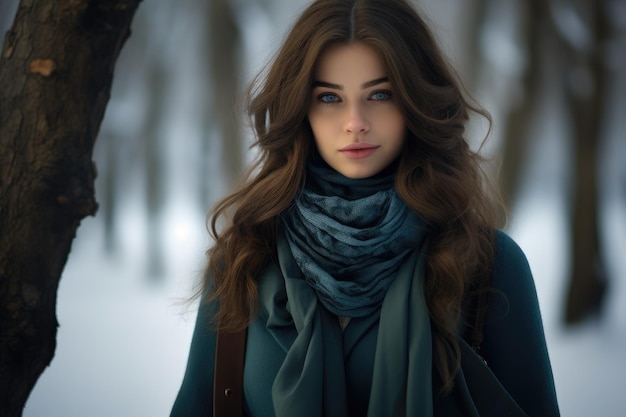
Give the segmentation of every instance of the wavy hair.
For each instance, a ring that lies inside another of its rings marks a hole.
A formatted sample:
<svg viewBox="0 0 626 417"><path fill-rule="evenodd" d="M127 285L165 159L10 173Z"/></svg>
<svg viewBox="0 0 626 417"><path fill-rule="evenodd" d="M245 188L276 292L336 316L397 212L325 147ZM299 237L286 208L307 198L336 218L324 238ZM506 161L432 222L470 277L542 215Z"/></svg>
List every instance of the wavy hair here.
<svg viewBox="0 0 626 417"><path fill-rule="evenodd" d="M257 275L274 256L279 215L291 205L304 182L306 162L314 147L314 139L307 118L316 60L329 45L359 41L377 50L384 59L394 94L403 112L407 127L407 133L396 176L397 192L410 208L420 215L429 225L430 235L425 292L433 327L434 362L446 390L451 389L454 377L460 365L460 353L456 337L468 293L489 275L492 263L497 212L480 166L482 158L468 147L464 134L470 111L491 119L485 111L470 103L426 23L413 7L403 0L319 0L312 3L296 22L266 73L257 76L248 91L247 110L255 133L258 156L240 187L216 205L211 214L210 230L214 239L204 280L205 300L220 299L220 307L216 318L220 330L229 331L244 328L254 316L258 306Z"/></svg>

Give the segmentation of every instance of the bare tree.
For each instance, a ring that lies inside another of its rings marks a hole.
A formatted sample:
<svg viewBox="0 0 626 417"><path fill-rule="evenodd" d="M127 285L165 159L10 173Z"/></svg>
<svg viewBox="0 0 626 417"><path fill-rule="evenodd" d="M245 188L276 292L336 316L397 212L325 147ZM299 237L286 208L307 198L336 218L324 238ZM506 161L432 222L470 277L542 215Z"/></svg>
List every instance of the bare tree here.
<svg viewBox="0 0 626 417"><path fill-rule="evenodd" d="M0 60L0 336L0 416L19 416L35 383L54 355L57 326L55 310L58 283L80 220L97 211L93 188L95 170L91 159L93 147L109 96L115 61L130 32L129 27L140 0L21 0L13 25L5 37Z"/></svg>
<svg viewBox="0 0 626 417"><path fill-rule="evenodd" d="M460 52L465 58L459 64L460 71L466 88L472 93L476 93L478 89L481 70L484 70L484 55L481 46L481 40L485 25L487 24L488 14L491 5L489 0L471 0L466 7L464 18L462 22L465 26L466 38L469 40Z"/></svg>
<svg viewBox="0 0 626 417"><path fill-rule="evenodd" d="M603 60L602 47L607 39L609 27L603 1L579 0L575 1L553 0L547 2L539 0L522 1L525 12L521 15L528 64L521 79L522 101L507 115L503 151L503 166L501 178L505 196L510 204L518 195L520 173L524 165L524 156L530 142L528 127L536 116L535 110L546 96L542 82L542 70L547 66L556 67L562 81L555 86L559 93L564 95L569 137L572 146L573 168L571 174L572 192L570 220L570 249L571 257L564 320L568 324L578 322L600 309L605 295L607 280L600 244L598 210L598 170L597 161L609 78Z"/></svg>
<svg viewBox="0 0 626 417"><path fill-rule="evenodd" d="M147 73L147 80L146 87L150 95L149 103L142 130L142 141L144 164L146 175L146 202L148 226L147 232L148 252L148 270L150 280L161 281L164 277L164 263L163 240L161 222L161 217L165 198L164 193L164 153L159 134L162 127L161 121L165 115L166 89L165 85L167 72L160 60L153 60L152 67Z"/></svg>
<svg viewBox="0 0 626 417"><path fill-rule="evenodd" d="M584 1L570 2L556 1L553 10L556 33L564 52L562 58L563 88L566 98L566 105L572 127L573 163L572 211L570 220L571 240L571 254L570 277L567 292L564 318L566 323L575 323L600 310L606 293L607 277L600 244L598 197L598 156L602 133L602 123L606 114L607 92L609 76L604 60L603 48L609 36L610 26L604 8L604 1ZM559 24L559 13L568 13L579 18L580 25L576 33L572 33L572 25Z"/></svg>
<svg viewBox="0 0 626 417"><path fill-rule="evenodd" d="M239 74L241 70L239 55L241 46L240 31L236 21L233 6L229 0L214 0L208 3L208 29L206 34L209 53L206 56L206 67L210 69L211 79L207 95L210 101L211 115L207 121L217 127L219 132L222 152L221 158L217 159L223 163L221 171L225 177L223 182L230 187L239 178L244 164L243 159L243 145L241 123L237 116L236 105L238 101L240 88L240 78ZM216 158L209 157L208 153L211 146L205 138L203 162L216 161ZM207 188L202 188L202 203L206 204L209 194ZM207 172L209 167L204 167L202 171Z"/></svg>
<svg viewBox="0 0 626 417"><path fill-rule="evenodd" d="M548 27L548 6L546 0L529 0L521 2L522 13L520 13L522 35L526 52L526 62L519 83L519 93L515 102L506 116L504 138L502 149L502 168L500 174L500 182L505 200L509 207L513 206L519 193L521 174L526 161L530 145L533 141L529 134L529 127L535 115L535 111L539 106L539 101L545 98L542 94L542 58L546 56L544 48Z"/></svg>

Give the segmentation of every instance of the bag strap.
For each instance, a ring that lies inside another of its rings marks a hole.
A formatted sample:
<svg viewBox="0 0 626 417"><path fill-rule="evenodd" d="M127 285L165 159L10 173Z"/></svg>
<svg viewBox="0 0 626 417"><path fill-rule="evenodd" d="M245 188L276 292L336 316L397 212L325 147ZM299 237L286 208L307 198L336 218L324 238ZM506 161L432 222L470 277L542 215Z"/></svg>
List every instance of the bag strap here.
<svg viewBox="0 0 626 417"><path fill-rule="evenodd" d="M213 417L243 417L243 375L246 345L247 327L237 332L231 333L218 332L216 344L213 397Z"/></svg>
<svg viewBox="0 0 626 417"><path fill-rule="evenodd" d="M470 318L467 322L468 324L464 333L463 338L475 352L477 354L487 363L481 352L481 349L484 338L484 325L488 301L488 293L487 289L489 284L490 278L483 278L479 284L477 291L468 304L468 310Z"/></svg>

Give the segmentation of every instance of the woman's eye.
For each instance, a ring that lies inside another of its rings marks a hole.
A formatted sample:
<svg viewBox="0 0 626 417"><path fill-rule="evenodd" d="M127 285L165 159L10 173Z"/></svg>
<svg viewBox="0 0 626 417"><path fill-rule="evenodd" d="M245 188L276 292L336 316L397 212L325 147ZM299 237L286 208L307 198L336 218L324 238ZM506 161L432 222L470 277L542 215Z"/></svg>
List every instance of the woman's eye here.
<svg viewBox="0 0 626 417"><path fill-rule="evenodd" d="M378 92L374 92L370 97L370 100L379 101L385 101L391 99L391 92L387 91L376 91Z"/></svg>
<svg viewBox="0 0 626 417"><path fill-rule="evenodd" d="M326 104L333 104L339 102L340 102L340 98L335 94L329 93L325 93L318 96L318 100L323 103Z"/></svg>

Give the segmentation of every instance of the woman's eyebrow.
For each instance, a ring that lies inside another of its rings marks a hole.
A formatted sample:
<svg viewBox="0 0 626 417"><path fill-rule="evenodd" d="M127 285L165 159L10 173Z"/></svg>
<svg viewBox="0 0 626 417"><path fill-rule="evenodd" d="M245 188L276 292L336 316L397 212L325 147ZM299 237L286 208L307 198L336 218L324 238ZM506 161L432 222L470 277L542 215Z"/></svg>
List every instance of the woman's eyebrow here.
<svg viewBox="0 0 626 417"><path fill-rule="evenodd" d="M325 81L317 80L313 82L313 87L322 87L334 89L339 90L343 90L343 86L339 84L330 83ZM361 89L366 89L385 82L389 81L389 77L383 77L366 82L361 85Z"/></svg>
<svg viewBox="0 0 626 417"><path fill-rule="evenodd" d="M343 86L338 84L335 84L323 81L322 81L317 80L313 82L313 87L321 87L334 89L339 90L343 90Z"/></svg>
<svg viewBox="0 0 626 417"><path fill-rule="evenodd" d="M384 83L389 81L389 78L387 77L383 77L370 81L366 82L361 85L361 88L364 89L372 87L379 84Z"/></svg>

